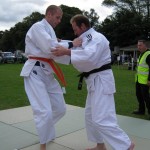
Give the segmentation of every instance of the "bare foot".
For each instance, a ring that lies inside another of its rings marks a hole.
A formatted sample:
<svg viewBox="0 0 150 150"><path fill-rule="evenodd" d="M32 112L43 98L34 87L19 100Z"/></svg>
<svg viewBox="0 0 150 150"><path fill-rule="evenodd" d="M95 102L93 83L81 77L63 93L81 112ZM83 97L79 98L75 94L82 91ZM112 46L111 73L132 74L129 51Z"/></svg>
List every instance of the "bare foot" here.
<svg viewBox="0 0 150 150"><path fill-rule="evenodd" d="M136 145L132 142L128 150L133 150L135 146Z"/></svg>
<svg viewBox="0 0 150 150"><path fill-rule="evenodd" d="M94 148L90 148L85 150L107 150L104 143L98 143L96 147Z"/></svg>
<svg viewBox="0 0 150 150"><path fill-rule="evenodd" d="M40 146L40 150L46 150L46 144L41 144Z"/></svg>

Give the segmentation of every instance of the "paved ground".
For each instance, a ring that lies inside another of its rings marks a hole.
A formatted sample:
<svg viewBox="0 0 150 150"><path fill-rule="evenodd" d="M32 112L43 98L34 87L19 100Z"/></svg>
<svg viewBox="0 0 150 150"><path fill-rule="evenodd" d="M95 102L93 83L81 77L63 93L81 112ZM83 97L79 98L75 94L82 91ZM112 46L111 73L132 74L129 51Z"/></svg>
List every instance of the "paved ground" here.
<svg viewBox="0 0 150 150"><path fill-rule="evenodd" d="M39 142L33 119L31 108L30 106L26 106L28 107L23 107L12 109L11 109L0 111L0 150L13 150L17 149L22 150L38 150L39 148ZM47 150L83 150L88 147L92 147L96 145L95 144L87 141L85 129L84 118L84 108L77 107L69 105L67 105L67 113L56 125L56 134L57 138L52 142L47 145ZM123 116L117 115L119 125L120 125L122 129L126 131L130 138L134 141L136 145L135 150L150 150L150 121ZM111 150L110 145L106 144L108 150Z"/></svg>

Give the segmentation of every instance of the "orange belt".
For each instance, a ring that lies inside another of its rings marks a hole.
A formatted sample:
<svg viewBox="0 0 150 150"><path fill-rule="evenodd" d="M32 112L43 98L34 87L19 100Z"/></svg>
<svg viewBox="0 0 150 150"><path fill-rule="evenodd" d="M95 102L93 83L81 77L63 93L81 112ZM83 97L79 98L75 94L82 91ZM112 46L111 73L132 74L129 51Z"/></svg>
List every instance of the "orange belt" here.
<svg viewBox="0 0 150 150"><path fill-rule="evenodd" d="M30 56L29 59L33 59L46 62L50 65L57 76L58 78L61 82L63 86L66 86L66 82L62 71L56 62L52 59L45 58L39 57L34 57Z"/></svg>

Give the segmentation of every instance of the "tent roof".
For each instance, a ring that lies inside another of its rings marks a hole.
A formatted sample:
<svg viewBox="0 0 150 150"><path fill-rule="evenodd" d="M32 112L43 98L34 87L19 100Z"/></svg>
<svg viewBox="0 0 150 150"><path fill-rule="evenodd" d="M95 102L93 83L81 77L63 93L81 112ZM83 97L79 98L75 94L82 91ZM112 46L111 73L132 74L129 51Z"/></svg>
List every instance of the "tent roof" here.
<svg viewBox="0 0 150 150"><path fill-rule="evenodd" d="M120 50L125 51L138 51L137 46L137 44L133 44L135 45L131 45L126 47L121 47ZM149 49L150 47L150 41L145 42L147 43Z"/></svg>

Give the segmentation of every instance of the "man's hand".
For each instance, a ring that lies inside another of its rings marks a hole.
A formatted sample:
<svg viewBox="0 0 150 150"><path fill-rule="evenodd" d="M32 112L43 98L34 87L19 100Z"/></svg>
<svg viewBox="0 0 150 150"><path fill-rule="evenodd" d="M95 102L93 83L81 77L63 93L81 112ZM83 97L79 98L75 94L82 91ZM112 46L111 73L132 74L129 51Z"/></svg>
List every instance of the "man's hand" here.
<svg viewBox="0 0 150 150"><path fill-rule="evenodd" d="M82 46L82 39L80 38L76 38L71 42L73 43L73 47L78 47Z"/></svg>
<svg viewBox="0 0 150 150"><path fill-rule="evenodd" d="M150 81L148 81L147 84L150 88Z"/></svg>
<svg viewBox="0 0 150 150"><path fill-rule="evenodd" d="M57 48L56 46L54 50L52 50L52 54L55 56L59 56L68 55L70 56L71 54L71 50L63 47L61 46L57 46Z"/></svg>

